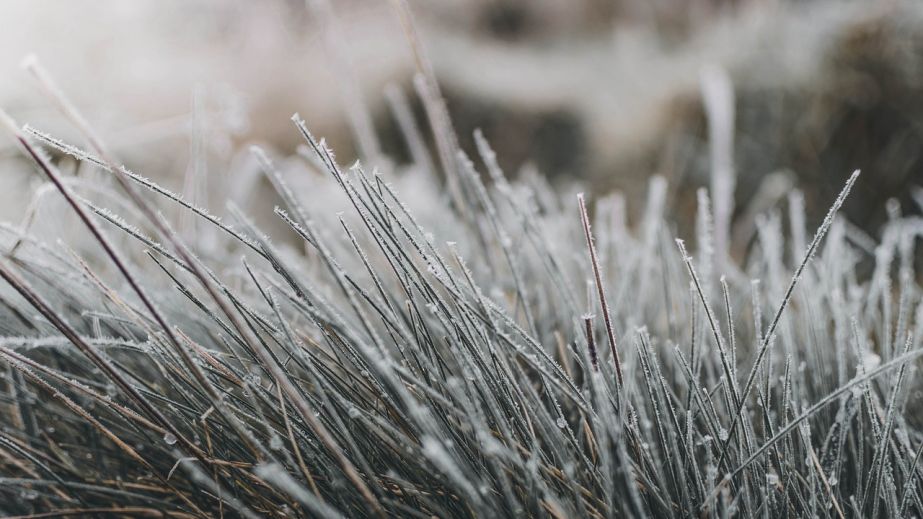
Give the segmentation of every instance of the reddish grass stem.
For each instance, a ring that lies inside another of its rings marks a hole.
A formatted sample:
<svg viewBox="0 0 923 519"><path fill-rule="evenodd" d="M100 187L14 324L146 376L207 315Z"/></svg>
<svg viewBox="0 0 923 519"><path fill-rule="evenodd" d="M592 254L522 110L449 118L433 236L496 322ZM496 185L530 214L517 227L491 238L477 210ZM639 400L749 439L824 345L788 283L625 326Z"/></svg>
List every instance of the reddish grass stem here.
<svg viewBox="0 0 923 519"><path fill-rule="evenodd" d="M577 195L580 210L580 214L589 251L590 257L604 321L615 367L618 382L620 387L623 382L623 378L621 364L616 345L616 341L612 325L607 301L604 290L596 251L592 235L583 192Z"/></svg>

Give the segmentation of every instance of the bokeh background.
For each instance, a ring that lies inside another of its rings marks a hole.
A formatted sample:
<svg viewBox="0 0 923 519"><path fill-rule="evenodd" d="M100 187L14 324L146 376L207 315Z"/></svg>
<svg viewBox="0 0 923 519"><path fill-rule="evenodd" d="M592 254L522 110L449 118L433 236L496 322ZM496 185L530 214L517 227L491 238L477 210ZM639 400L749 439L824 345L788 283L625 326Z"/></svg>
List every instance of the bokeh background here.
<svg viewBox="0 0 923 519"><path fill-rule="evenodd" d="M781 203L794 186L804 190L808 214L816 223L853 169L865 170L845 213L870 235L887 218L886 201L895 197L904 212L919 212L917 187L923 179L923 6L915 1L630 0L409 0L422 44L433 65L463 149L473 150L472 131L481 127L511 177L532 169L556 183L582 182L592 194L623 190L630 212L641 207L649 176L659 174L670 180L668 206L682 226L695 211L695 188L707 185L712 162L703 87L716 77L728 104L738 221ZM0 6L0 104L17 119L81 145L81 139L51 107L19 64L24 56L34 52L128 166L181 192L191 170L207 173L204 202L220 211L224 196L252 206L273 195L248 183L256 167L248 150L256 142L280 156L294 153L301 139L288 118L297 110L316 133L327 138L345 165L359 156L350 124L350 108L366 112L391 166L407 165L410 159L385 93L403 92L417 123L429 134L413 83L414 57L390 0L245 1L115 0L5 0ZM6 136L0 139L0 218L17 222L23 215L41 181ZM62 170L74 167L61 157Z"/></svg>

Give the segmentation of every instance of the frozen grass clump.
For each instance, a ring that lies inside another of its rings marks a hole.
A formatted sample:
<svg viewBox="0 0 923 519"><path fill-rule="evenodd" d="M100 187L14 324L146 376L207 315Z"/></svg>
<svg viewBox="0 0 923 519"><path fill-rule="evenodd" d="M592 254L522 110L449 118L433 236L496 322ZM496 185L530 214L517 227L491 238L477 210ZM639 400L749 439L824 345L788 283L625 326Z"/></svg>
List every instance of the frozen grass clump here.
<svg viewBox="0 0 923 519"><path fill-rule="evenodd" d="M120 166L74 108L52 92L91 146L86 151L7 121L22 146L89 234L96 252L83 258L61 244L47 244L14 226L0 226L0 368L0 515L99 515L191 517L468 517L911 516L923 514L920 456L923 445L914 380L923 322L914 246L923 224L895 209L877 244L836 216L858 174L852 176L811 241L800 203L792 205L786 230L779 212L763 216L745 261L734 260L726 251L727 193L721 195L721 239L715 240L710 194L701 190L695 250L676 240L665 203L665 181L653 177L643 218L629 226L622 198L563 195L534 176L508 182L480 134L476 161L458 151L443 125L438 162L409 134L417 173L367 171L360 163L345 169L296 115L293 128L304 136L306 166L321 171L344 197L336 212L306 189L292 189L269 155L255 148L256 160L282 200L274 215L299 239L296 247L272 241L232 204L224 220ZM57 170L43 148L73 156L113 180L92 193ZM176 232L162 213L177 208L201 221L193 240ZM398 194L391 177L419 174L415 192ZM439 176L451 179L452 197L441 195Z"/></svg>

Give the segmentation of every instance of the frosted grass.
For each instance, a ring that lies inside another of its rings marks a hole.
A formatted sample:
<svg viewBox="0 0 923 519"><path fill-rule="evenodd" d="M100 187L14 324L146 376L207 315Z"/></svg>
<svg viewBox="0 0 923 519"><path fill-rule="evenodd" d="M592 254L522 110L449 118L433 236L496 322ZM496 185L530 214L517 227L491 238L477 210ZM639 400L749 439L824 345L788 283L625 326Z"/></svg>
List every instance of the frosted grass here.
<svg viewBox="0 0 923 519"><path fill-rule="evenodd" d="M395 185L407 173L398 168L379 173L362 162L345 169L298 115L292 128L305 138L306 169L322 168L329 186L344 195L335 210L294 184L269 151L253 148L258 165L280 197L274 213L289 233L269 237L243 209L229 204L222 218L118 164L95 135L93 153L0 117L89 231L82 255L11 226L0 226L0 420L0 514L13 516L67 510L72 514L159 514L175 517L468 517L911 516L923 514L917 369L923 313L914 262L921 221L895 209L874 246L837 216L859 174L852 175L809 243L802 196L788 197L788 232L777 215L759 218L757 237L743 259L727 253L727 194L700 190L694 248L675 240L664 179L653 178L642 218L630 226L621 197L577 197L531 176L508 180L483 135L474 134L480 164L460 153L445 134L439 164L429 159L400 94L391 93L394 110L412 153L420 191L402 196ZM72 156L125 183L92 187L66 180L40 146ZM200 244L174 232L164 213L178 208L209 236ZM430 131L446 132L438 98L432 97ZM123 207L110 207L126 184L136 190ZM65 116L86 125L76 109L58 97ZM443 195L440 178L457 183L453 196Z"/></svg>

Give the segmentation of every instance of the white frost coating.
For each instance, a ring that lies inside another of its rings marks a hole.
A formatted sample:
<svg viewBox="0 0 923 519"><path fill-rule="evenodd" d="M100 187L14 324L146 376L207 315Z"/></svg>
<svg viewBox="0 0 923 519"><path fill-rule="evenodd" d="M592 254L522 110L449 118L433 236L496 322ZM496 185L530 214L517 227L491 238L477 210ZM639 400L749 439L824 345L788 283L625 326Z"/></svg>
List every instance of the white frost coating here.
<svg viewBox="0 0 923 519"><path fill-rule="evenodd" d="M270 437L269 445L271 450L278 451L282 450L284 445L282 438L275 434Z"/></svg>
<svg viewBox="0 0 923 519"><path fill-rule="evenodd" d="M21 133L14 120L6 111L0 108L0 124L5 128L13 135L19 137Z"/></svg>
<svg viewBox="0 0 923 519"><path fill-rule="evenodd" d="M462 488L474 501L480 501L480 494L462 472L449 453L438 440L430 436L423 436L422 441L423 453L432 463L450 479Z"/></svg>
<svg viewBox="0 0 923 519"><path fill-rule="evenodd" d="M712 260L714 256L713 231L713 225L711 209L711 204L707 189L701 188L697 190L696 243L702 274L702 278L706 285L710 287L712 276Z"/></svg>
<svg viewBox="0 0 923 519"><path fill-rule="evenodd" d="M733 160L733 142L735 102L732 82L726 71L717 67L710 67L703 70L701 77L701 90L708 124L711 162L711 186L714 214L714 238L716 262L720 273L728 253L731 218L734 208L734 192L736 181Z"/></svg>
<svg viewBox="0 0 923 519"><path fill-rule="evenodd" d="M313 494L290 475L280 463L273 462L260 464L254 467L254 474L261 479L274 486L298 501L312 512L320 517L343 518L342 514Z"/></svg>
<svg viewBox="0 0 923 519"><path fill-rule="evenodd" d="M167 432L163 437L163 441L168 445L172 445L176 444L177 440L176 436L173 434L169 432Z"/></svg>
<svg viewBox="0 0 923 519"><path fill-rule="evenodd" d="M789 193L788 199L789 217L792 240L792 254L795 259L800 258L804 255L804 251L806 246L805 229L805 214L804 197L802 192L797 189Z"/></svg>
<svg viewBox="0 0 923 519"><path fill-rule="evenodd" d="M873 352L866 352L863 356L862 361L862 365L864 370L871 370L877 368L881 363L881 357L877 354Z"/></svg>

